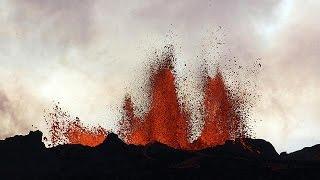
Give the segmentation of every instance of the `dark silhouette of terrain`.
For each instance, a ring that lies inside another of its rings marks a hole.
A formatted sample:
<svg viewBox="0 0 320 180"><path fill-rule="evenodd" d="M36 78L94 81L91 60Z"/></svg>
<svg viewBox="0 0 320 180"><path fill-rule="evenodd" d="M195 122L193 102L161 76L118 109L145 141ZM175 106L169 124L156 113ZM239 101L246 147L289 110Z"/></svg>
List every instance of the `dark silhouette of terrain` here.
<svg viewBox="0 0 320 180"><path fill-rule="evenodd" d="M0 179L110 179L222 179L315 179L320 173L320 145L318 145L288 154L284 153L278 154L270 143L259 139L238 139L234 141L228 141L223 145L193 152L174 149L159 143L154 143L144 146L127 145L119 139L117 135L110 133L104 143L94 148L86 147L79 145L62 145L47 149L42 142L42 133L39 131L34 131L25 136L17 136L0 141Z"/></svg>

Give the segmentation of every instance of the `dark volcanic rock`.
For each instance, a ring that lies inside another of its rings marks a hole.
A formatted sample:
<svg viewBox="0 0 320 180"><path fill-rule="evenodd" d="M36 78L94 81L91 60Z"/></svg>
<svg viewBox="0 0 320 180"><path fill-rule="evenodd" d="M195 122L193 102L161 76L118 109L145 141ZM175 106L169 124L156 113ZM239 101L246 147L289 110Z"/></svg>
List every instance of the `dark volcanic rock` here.
<svg viewBox="0 0 320 180"><path fill-rule="evenodd" d="M145 146L127 145L114 134L109 134L104 143L94 148L77 145L63 145L47 149L42 142L42 133L38 131L32 132L25 136L17 136L0 141L0 175L1 179L99 179L311 179L318 175L320 169L319 156L320 149L318 145L289 154L278 155L274 148L270 143L260 139L237 139L234 141L228 141L223 145L198 151L186 151L174 149L162 144L156 142Z"/></svg>
<svg viewBox="0 0 320 180"><path fill-rule="evenodd" d="M288 154L284 154L281 156L287 159L295 160L306 161L320 161L320 146L319 144L311 147L306 147L301 150Z"/></svg>

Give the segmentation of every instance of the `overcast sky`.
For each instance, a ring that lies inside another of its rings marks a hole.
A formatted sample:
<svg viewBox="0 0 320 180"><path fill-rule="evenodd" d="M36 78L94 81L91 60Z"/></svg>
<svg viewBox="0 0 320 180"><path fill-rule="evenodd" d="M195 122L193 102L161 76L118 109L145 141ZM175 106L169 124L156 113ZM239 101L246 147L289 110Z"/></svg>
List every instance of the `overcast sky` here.
<svg viewBox="0 0 320 180"><path fill-rule="evenodd" d="M0 139L17 134L26 134L34 126L45 131L45 124L43 120L44 109L50 109L53 102L60 102L62 107L74 116L78 116L86 123L95 125L99 124L108 129L114 128L119 114L118 108L126 92L131 92L138 107L143 108L145 104L144 92L139 87L145 77L144 71L150 53L155 49L160 49L167 43L175 44L177 51L177 76L185 76L189 73L193 74L188 84L180 85L197 95L196 71L200 64L197 56L206 56L211 72L216 62L223 62L223 58L218 60L213 54L217 51L229 57L236 57L240 64L250 66L260 57L262 66L258 73L251 77L258 86L252 90L260 96L251 112L251 116L255 121L251 122L257 138L263 138L272 142L278 151L291 151L320 142L320 95L320 44L319 1L269 0L241 0L237 1L225 0L205 0L201 1L191 0L128 1L80 0L23 0L2 0L0 6ZM217 50L209 49L216 36L226 42ZM204 51L210 51L211 55L204 55ZM244 74L239 78L247 78ZM180 65L186 63L186 67Z"/></svg>

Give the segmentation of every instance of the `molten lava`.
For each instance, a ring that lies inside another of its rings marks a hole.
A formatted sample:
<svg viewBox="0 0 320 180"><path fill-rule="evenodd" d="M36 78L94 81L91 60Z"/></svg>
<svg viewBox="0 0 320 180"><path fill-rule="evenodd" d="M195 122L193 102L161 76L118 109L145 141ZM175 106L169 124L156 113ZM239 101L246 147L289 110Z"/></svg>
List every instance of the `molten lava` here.
<svg viewBox="0 0 320 180"><path fill-rule="evenodd" d="M167 145L174 148L192 150L201 149L221 144L228 140L236 137L240 137L244 134L239 133L243 127L240 118L236 112L236 107L225 85L222 75L219 71L214 78L208 76L205 82L205 95L204 104L205 108L204 125L201 135L196 141L190 142L188 137L191 134L188 121L190 118L183 108L179 106L175 83L175 78L171 70L171 66L167 64L161 67L152 75L151 102L150 109L142 119L134 115L133 104L129 96L126 97L123 108L124 114L120 124L120 135L124 138L127 143L138 145L144 145L156 141Z"/></svg>
<svg viewBox="0 0 320 180"><path fill-rule="evenodd" d="M205 115L204 119L205 123L201 135L195 143L201 143L203 147L210 147L215 145L222 144L228 139L231 139L236 132L232 130L232 125L237 122L239 122L239 118L235 112L235 109L229 96L226 89L221 72L219 70L214 78L208 77L205 86L205 97L204 101L205 111Z"/></svg>
<svg viewBox="0 0 320 180"><path fill-rule="evenodd" d="M55 106L52 113L49 113L49 117L50 121L46 123L50 123L50 134L51 146L56 146L60 144L80 144L86 146L94 147L102 143L107 137L107 133L104 129L100 127L90 128L83 125L78 118L72 120L69 115L61 110L58 106Z"/></svg>
<svg viewBox="0 0 320 180"><path fill-rule="evenodd" d="M152 85L150 93L151 102L149 111L142 117L135 116L133 105L130 96L126 96L123 107L123 116L120 122L119 135L127 144L144 145L154 142L159 142L178 149L197 150L222 144L229 139L240 138L245 136L245 127L243 121L238 113L238 105L228 91L225 85L223 77L220 71L217 72L216 76L212 78L207 75L203 80L204 98L204 117L203 115L204 124L202 131L198 139L192 142L189 140L191 135L190 128L190 116L187 112L184 107L179 104L177 94L175 83L175 77L172 71L172 64L173 56L170 54L164 58L164 62L157 68L153 69L150 80ZM84 126L80 123L79 119L74 120L70 120L70 116L62 112L60 108L56 107L57 112L52 114L53 123L51 125L51 140L54 146L61 143L80 144L90 146L95 146L103 142L107 136L106 131L100 127L91 129Z"/></svg>
<svg viewBox="0 0 320 180"><path fill-rule="evenodd" d="M151 103L151 108L149 112L144 116L144 119L140 119L134 115L133 109L133 105L129 97L126 98L124 106L125 118L127 122L125 127L120 131L129 131L127 135L126 139L128 143L133 144L144 145L150 142L156 141L177 148L186 148L188 145L188 123L186 115L181 109L179 105L177 95L175 90L174 77L170 69L165 67L164 69L160 69L158 73L154 77L153 82L154 86L151 95L152 100Z"/></svg>
<svg viewBox="0 0 320 180"><path fill-rule="evenodd" d="M68 128L66 135L67 138L69 142L69 144L79 144L87 146L94 147L100 144L106 139L107 135L106 131L102 128L101 127L93 128L90 129L85 127L82 125L81 125L79 121L73 121Z"/></svg>

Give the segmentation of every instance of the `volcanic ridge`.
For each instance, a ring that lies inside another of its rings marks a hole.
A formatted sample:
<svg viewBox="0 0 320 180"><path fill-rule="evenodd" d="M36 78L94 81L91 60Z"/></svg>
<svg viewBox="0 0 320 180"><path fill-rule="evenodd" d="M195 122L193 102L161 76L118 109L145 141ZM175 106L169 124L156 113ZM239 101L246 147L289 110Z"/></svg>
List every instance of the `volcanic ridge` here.
<svg viewBox="0 0 320 180"><path fill-rule="evenodd" d="M319 145L303 149L289 154L285 153L278 154L269 142L259 139L252 139L248 138L231 140L227 140L223 145L192 151L175 149L164 144L157 142L145 145L129 145L123 142L116 134L110 133L105 141L95 147L71 144L60 145L47 149L42 141L42 133L39 131L34 131L25 136L17 136L0 141L0 177L4 179L86 179L94 178L99 179L192 179L310 179L318 176L320 168L319 153L320 155Z"/></svg>

